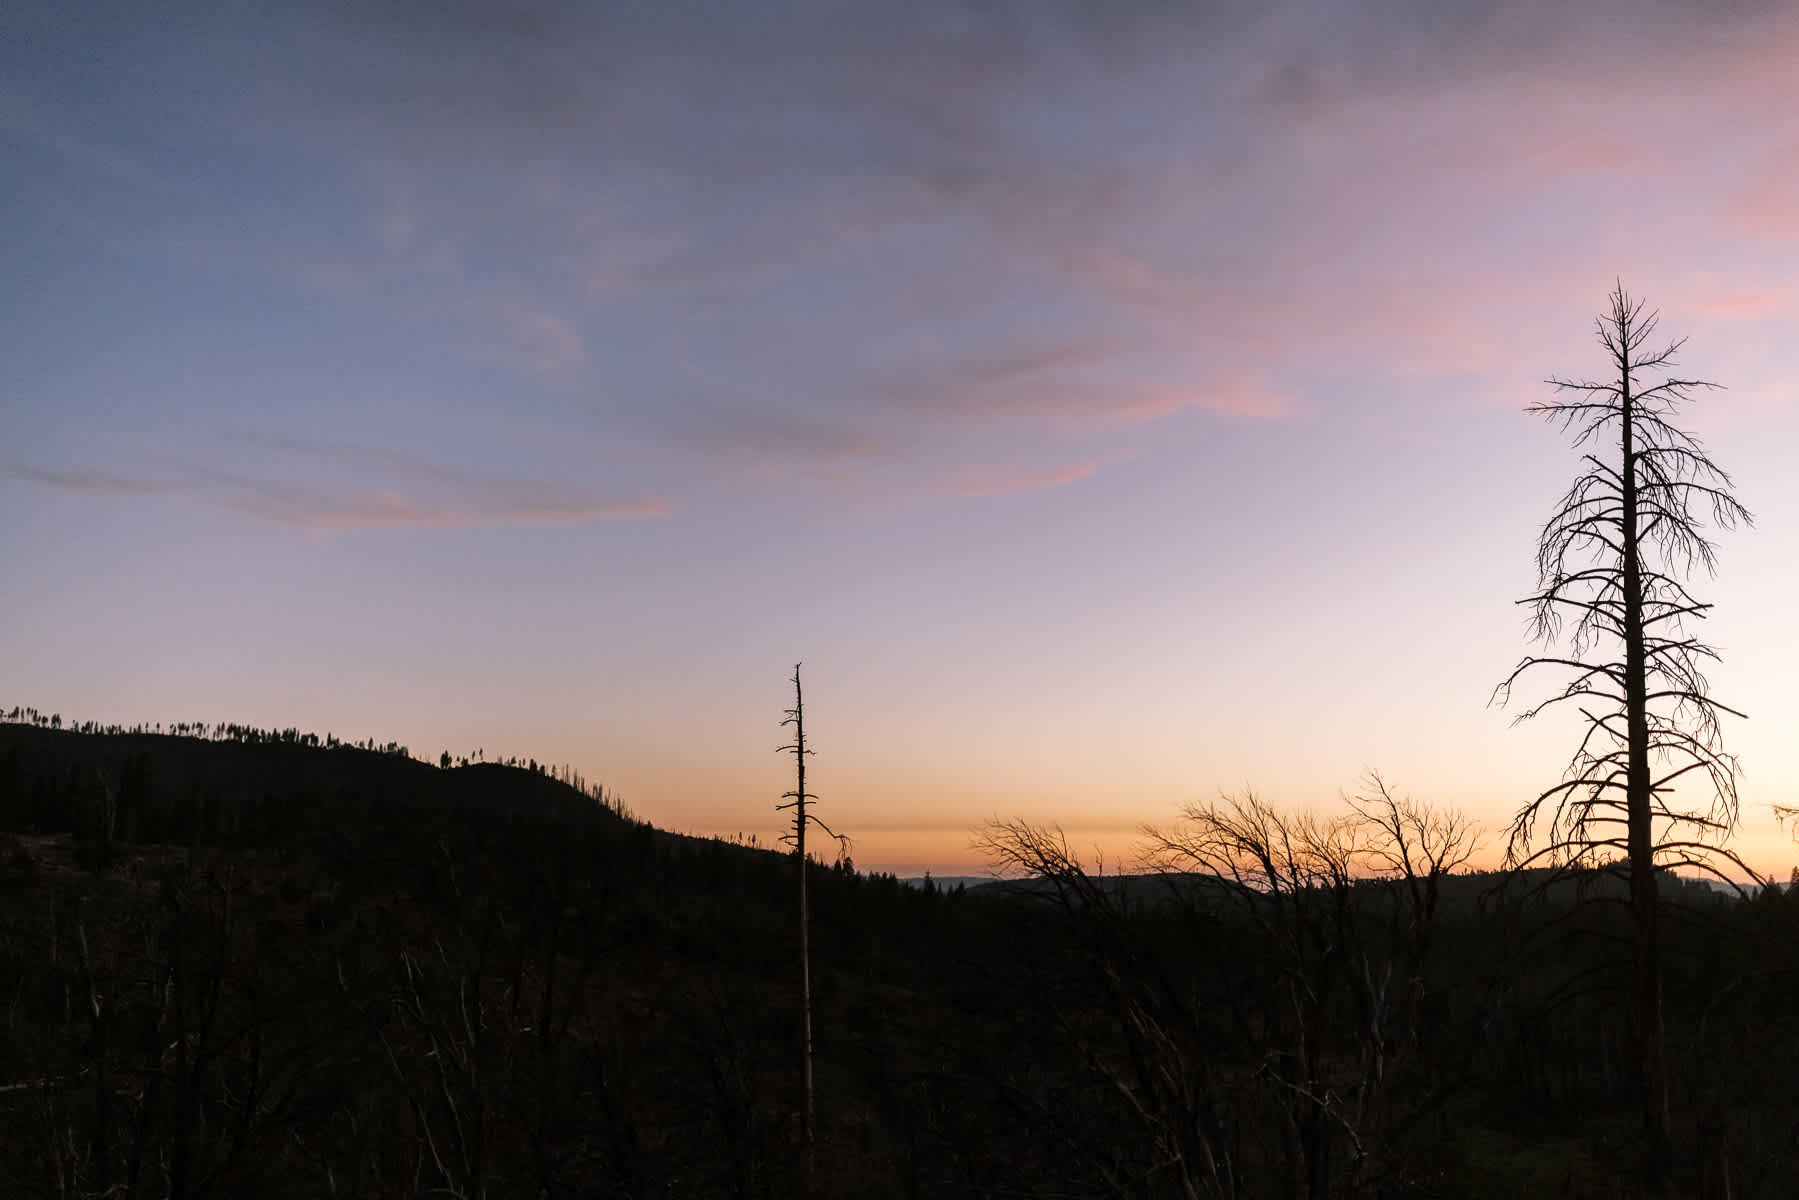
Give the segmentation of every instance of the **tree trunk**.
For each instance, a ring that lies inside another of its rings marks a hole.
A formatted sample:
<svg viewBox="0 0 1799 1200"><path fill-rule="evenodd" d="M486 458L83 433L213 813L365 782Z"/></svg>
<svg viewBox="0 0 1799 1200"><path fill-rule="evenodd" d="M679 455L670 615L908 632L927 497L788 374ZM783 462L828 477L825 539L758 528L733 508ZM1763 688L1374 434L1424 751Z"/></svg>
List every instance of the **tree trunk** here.
<svg viewBox="0 0 1799 1200"><path fill-rule="evenodd" d="M1651 1195L1672 1197L1672 1159L1657 919L1657 895L1647 709L1646 658L1641 581L1642 568L1639 541L1639 499L1628 328L1621 328L1619 361L1622 407L1622 530L1628 743L1627 797L1629 884L1635 955L1635 989L1640 1078L1645 1140L1645 1189Z"/></svg>
<svg viewBox="0 0 1799 1200"><path fill-rule="evenodd" d="M796 790L793 794L795 815L795 846L799 892L800 974L802 1022L802 1078L803 1094L801 1114L802 1156L801 1194L810 1196L812 1187L814 1127L812 1023L809 959L809 914L807 881L806 836L808 823L805 760L807 754L803 718L803 696L799 667L796 663L794 676L795 704L789 719L795 727Z"/></svg>
<svg viewBox="0 0 1799 1200"><path fill-rule="evenodd" d="M1701 1200L1732 1200L1733 1193L1728 1155L1727 1126L1719 1106L1712 1109L1699 1121L1698 1136L1702 1168Z"/></svg>

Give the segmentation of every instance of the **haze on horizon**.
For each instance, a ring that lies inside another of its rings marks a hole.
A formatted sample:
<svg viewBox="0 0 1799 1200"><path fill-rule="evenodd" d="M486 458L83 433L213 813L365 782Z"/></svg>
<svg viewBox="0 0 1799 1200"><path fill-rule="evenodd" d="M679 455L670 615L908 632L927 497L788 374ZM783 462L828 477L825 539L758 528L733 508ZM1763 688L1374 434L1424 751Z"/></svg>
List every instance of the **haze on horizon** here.
<svg viewBox="0 0 1799 1200"><path fill-rule="evenodd" d="M1742 855L1781 879L1799 855L1769 806L1799 804L1793 617L1799 428L1799 7L1607 0L1589 5L1226 3L602 3L61 4L22 0L0 14L0 419L0 700L107 722L200 720L307 729L572 765L664 828L773 837L788 764L776 752L792 663L805 661L813 790L865 869L977 870L968 831L993 814L1056 822L1112 856L1184 802L1248 784L1276 804L1328 806L1367 769L1495 827L1561 773L1574 725L1515 728L1487 696L1523 652L1535 535L1576 466L1566 440L1522 413L1550 376L1602 373L1592 325L1616 279L1659 311L1689 373L1727 385L1685 413L1758 521L1723 540L1706 636L1723 649L1713 694L1751 716L1725 733L1744 765Z"/></svg>

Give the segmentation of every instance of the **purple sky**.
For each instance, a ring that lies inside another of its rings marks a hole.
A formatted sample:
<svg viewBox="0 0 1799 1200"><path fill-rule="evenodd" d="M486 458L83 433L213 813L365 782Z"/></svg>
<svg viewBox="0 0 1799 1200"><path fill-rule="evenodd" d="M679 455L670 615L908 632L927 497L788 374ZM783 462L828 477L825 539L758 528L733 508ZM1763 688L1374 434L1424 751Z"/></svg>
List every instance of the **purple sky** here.
<svg viewBox="0 0 1799 1200"><path fill-rule="evenodd" d="M818 792L864 867L966 869L970 828L993 814L1055 820L1112 854L1185 802L1249 783L1277 804L1327 805L1366 768L1494 824L1558 776L1576 731L1555 721L1516 731L1486 697L1522 653L1535 533L1575 467L1566 440L1522 414L1548 375L1603 372L1591 322L1616 279L1660 309L1689 371L1728 385L1688 412L1759 524L1725 540L1707 636L1725 649L1715 692L1752 716L1727 732L1745 767L1743 851L1781 876L1799 855L1768 809L1799 802L1793 559L1799 547L1799 6L1678 3L854 3L13 3L0 16L0 700L105 721L233 720L571 763L665 827L772 835L786 767L775 754L792 662L805 660Z"/></svg>

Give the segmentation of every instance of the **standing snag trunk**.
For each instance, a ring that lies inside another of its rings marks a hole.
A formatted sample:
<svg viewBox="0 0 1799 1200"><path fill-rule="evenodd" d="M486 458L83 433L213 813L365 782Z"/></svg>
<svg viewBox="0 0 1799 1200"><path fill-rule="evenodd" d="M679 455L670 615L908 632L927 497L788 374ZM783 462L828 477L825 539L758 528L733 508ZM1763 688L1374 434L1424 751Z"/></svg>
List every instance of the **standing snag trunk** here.
<svg viewBox="0 0 1799 1200"><path fill-rule="evenodd" d="M1716 384L1674 377L1648 380L1671 366L1682 342L1648 348L1659 318L1618 286L1596 327L1610 362L1610 377L1599 381L1550 380L1559 397L1527 408L1572 434L1584 468L1542 530L1537 546L1538 591L1520 602L1532 606L1533 635L1549 652L1524 658L1494 692L1503 701L1524 673L1549 666L1564 675L1561 688L1517 717L1521 722L1559 704L1578 710L1586 730L1560 781L1521 809L1512 823L1509 863L1615 870L1622 859L1628 884L1633 936L1632 990L1644 1136L1644 1183L1651 1195L1672 1195L1674 1169L1658 929L1658 870L1682 864L1721 876L1725 867L1756 876L1724 843L1738 819L1737 760L1724 751L1719 717L1744 715L1712 699L1701 666L1718 652L1685 630L1710 609L1687 589L1694 567L1715 568L1715 548L1704 532L1702 514L1720 529L1753 522L1733 495L1730 476L1712 462L1697 438L1671 424L1679 404ZM1542 824L1549 836L1533 845ZM1695 790L1710 800L1692 804Z"/></svg>
<svg viewBox="0 0 1799 1200"><path fill-rule="evenodd" d="M1631 360L1627 350L1613 355L1619 375L1622 501L1621 512L1626 702L1628 747L1627 808L1629 896L1633 928L1634 990L1638 1028L1640 1086L1646 1144L1648 1183L1653 1192L1668 1193L1672 1179L1672 1155L1657 918L1658 888L1650 768L1641 544L1641 500L1635 447ZM1630 331L1630 314L1615 309L1614 318L1621 333Z"/></svg>
<svg viewBox="0 0 1799 1200"><path fill-rule="evenodd" d="M800 664L796 664L793 678L795 703L784 723L795 727L795 742L782 750L791 750L795 756L796 789L784 795L793 802L781 807L794 809L794 831L792 835L796 857L799 904L800 974L802 1022L802 1073L803 1083L802 1134L809 1163L813 1134L814 1103L813 1096L811 1001L809 970L809 921L806 862L807 801L816 798L805 790L805 758L809 752L805 744L803 694L800 673Z"/></svg>
<svg viewBox="0 0 1799 1200"><path fill-rule="evenodd" d="M815 1122L809 944L809 922L806 837L809 824L818 826L844 848L849 840L837 834L811 810L810 803L818 798L806 789L806 758L814 752L806 744L803 696L799 663L793 673L794 706L787 710L782 726L794 726L794 741L777 752L792 752L795 760L796 787L782 796L787 803L777 805L777 811L793 811L793 829L781 839L794 845L799 897L800 983L802 1024L802 1106L801 1113L805 1187L810 1188Z"/></svg>

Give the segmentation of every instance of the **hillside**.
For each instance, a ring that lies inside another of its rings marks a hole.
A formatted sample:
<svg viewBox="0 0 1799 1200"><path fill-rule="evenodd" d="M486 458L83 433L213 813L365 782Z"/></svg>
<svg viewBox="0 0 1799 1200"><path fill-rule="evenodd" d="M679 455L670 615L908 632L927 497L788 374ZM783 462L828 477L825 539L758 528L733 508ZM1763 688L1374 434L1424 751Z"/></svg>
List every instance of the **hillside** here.
<svg viewBox="0 0 1799 1200"><path fill-rule="evenodd" d="M1612 969L1620 926L1605 906L1574 905L1583 885L1452 875L1425 927L1400 890L1372 885L1247 897L1210 878L1167 877L922 889L815 863L811 868L819 1131L809 1183L797 1120L799 1020L791 856L664 833L539 770L484 764L443 768L368 749L0 725L0 979L9 980L0 1061L0 1194L211 1196L1143 1196L1185 1195L1210 1154L1245 1196L1630 1195L1628 1028ZM1724 1156L1738 1196L1782 1196L1793 1169L1798 1029L1790 1000L1799 903L1782 894L1689 907L1670 889L1669 1035L1680 1046L1688 1174L1697 1195L1706 1161Z"/></svg>

